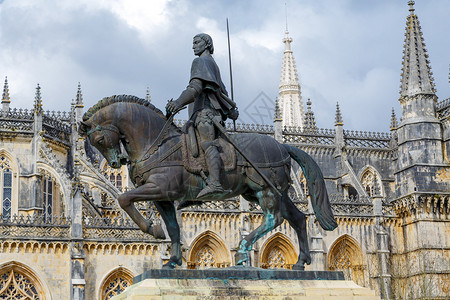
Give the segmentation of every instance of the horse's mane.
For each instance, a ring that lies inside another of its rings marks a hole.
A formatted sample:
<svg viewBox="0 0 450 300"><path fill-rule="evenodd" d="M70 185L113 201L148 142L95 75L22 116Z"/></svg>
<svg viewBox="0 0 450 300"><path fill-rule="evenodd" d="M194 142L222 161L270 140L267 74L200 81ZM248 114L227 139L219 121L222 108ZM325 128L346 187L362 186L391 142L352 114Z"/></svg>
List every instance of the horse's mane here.
<svg viewBox="0 0 450 300"><path fill-rule="evenodd" d="M88 121L96 112L105 107L115 103L123 102L134 103L142 105L149 108L155 112L164 119L166 118L162 111L157 108L152 104L146 100L137 97L132 95L114 95L112 96L103 98L103 99L89 109L83 116L83 121Z"/></svg>

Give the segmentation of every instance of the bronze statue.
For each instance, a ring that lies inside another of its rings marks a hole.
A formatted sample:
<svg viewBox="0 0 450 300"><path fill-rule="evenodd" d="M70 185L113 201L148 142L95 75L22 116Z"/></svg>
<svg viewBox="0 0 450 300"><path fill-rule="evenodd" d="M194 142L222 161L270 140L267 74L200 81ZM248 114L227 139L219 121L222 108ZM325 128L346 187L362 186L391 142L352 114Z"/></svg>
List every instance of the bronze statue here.
<svg viewBox="0 0 450 300"><path fill-rule="evenodd" d="M176 216L175 201L196 201L198 194L206 187L201 173L202 168L194 168L191 162L194 156L185 134L172 123L173 114L168 118L158 109L148 102L133 96L122 95L104 98L86 112L80 125L79 132L89 138L90 143L98 149L107 160L111 167L116 168L129 161L129 173L136 188L121 194L118 199L120 205L140 228L144 232L155 235L158 231L142 215L135 207L134 202L141 201L153 201L166 226L172 243L170 260L163 268L172 268L183 263L180 242L180 231ZM308 246L305 215L300 212L288 196L290 181L291 159L295 160L303 170L311 198L311 202L319 224L326 230L332 230L337 227L330 205L322 173L312 158L303 151L295 147L278 143L275 139L269 136L257 134L233 134L230 138L239 151L222 151L231 145L219 137L221 155L228 155L227 163L221 170L221 185L225 191L221 193L213 193L206 197L210 200L223 200L240 195L249 201L259 203L264 215L262 224L241 241L236 256L236 264L244 264L248 259L247 253L258 239L281 224L285 218L297 233L299 244L299 257L294 269L304 269L304 264L310 264L311 260ZM180 101L172 110L186 103ZM120 152L122 143L126 153ZM220 91L216 85L212 91ZM215 117L215 112L211 109L211 114Z"/></svg>
<svg viewBox="0 0 450 300"><path fill-rule="evenodd" d="M199 137L198 143L205 154L207 171L209 175L206 181L207 186L198 193L197 198L201 199L206 197L224 193L224 190L220 182L220 173L222 169L222 163L218 149L219 145L217 140L218 134L214 122L222 122L229 118L236 120L238 117L238 111L234 102L229 97L221 78L219 69L212 56L214 49L212 38L208 35L204 33L199 33L193 39L193 46L194 54L199 57L194 59L191 68L191 74L189 84L176 101L171 101L166 105L166 109L169 114L173 113L190 103L190 122L187 123L187 127L193 123Z"/></svg>

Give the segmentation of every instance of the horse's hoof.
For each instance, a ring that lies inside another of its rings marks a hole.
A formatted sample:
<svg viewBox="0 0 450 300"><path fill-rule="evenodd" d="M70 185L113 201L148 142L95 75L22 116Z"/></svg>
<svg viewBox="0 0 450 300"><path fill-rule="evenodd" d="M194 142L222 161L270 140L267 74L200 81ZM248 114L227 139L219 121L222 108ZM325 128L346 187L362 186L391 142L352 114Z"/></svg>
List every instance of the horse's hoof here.
<svg viewBox="0 0 450 300"><path fill-rule="evenodd" d="M176 265L175 263L176 262L170 261L168 262L162 266L162 269L175 269Z"/></svg>
<svg viewBox="0 0 450 300"><path fill-rule="evenodd" d="M245 252L236 252L235 257L235 265L242 265L246 262L248 261L248 254Z"/></svg>
<svg viewBox="0 0 450 300"><path fill-rule="evenodd" d="M298 264L294 264L292 267L292 270L299 270L304 271L305 269L305 268L304 264L296 263Z"/></svg>
<svg viewBox="0 0 450 300"><path fill-rule="evenodd" d="M171 257L169 261L161 267L163 268L161 269L175 269L176 265L181 266L182 264L182 258L178 259L174 257Z"/></svg>

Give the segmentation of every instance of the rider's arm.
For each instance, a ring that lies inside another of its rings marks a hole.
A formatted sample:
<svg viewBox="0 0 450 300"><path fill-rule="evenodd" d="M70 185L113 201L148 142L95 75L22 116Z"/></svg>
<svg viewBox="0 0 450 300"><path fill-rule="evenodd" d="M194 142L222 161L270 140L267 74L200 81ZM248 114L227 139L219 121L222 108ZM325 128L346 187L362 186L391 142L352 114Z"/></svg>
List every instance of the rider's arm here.
<svg viewBox="0 0 450 300"><path fill-rule="evenodd" d="M203 88L203 82L199 79L195 78L190 81L190 82L186 89L184 90L176 101L177 101L180 107L184 106L190 103L194 102L195 98L200 94Z"/></svg>
<svg viewBox="0 0 450 300"><path fill-rule="evenodd" d="M194 102L195 98L200 94L203 89L203 84L202 80L195 78L190 81L188 86L187 87L181 94L177 100L173 101L169 101L167 105L166 106L166 110L171 113L190 103Z"/></svg>

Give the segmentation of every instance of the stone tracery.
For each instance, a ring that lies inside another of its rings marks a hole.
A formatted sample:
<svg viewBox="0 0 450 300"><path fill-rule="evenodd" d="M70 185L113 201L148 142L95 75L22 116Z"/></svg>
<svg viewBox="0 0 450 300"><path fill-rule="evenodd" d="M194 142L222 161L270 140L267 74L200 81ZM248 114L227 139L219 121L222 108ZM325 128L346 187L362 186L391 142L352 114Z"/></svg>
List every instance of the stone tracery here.
<svg viewBox="0 0 450 300"><path fill-rule="evenodd" d="M344 235L338 239L330 249L328 260L328 268L333 271L343 271L345 276L346 280L352 280L358 284L364 286L365 282L364 273L365 267L362 260L362 253L361 249L358 244L354 239L347 235Z"/></svg>

